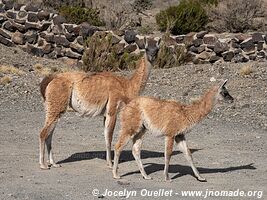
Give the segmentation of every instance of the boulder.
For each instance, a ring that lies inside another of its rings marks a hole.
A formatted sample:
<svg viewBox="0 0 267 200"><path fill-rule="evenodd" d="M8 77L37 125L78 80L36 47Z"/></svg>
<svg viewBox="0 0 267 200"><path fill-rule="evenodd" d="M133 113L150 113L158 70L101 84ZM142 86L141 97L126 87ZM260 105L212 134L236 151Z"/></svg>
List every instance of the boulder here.
<svg viewBox="0 0 267 200"><path fill-rule="evenodd" d="M25 36L26 43L27 42L31 44L36 44L38 39L38 35L36 31L30 31L26 32L24 36Z"/></svg>
<svg viewBox="0 0 267 200"><path fill-rule="evenodd" d="M43 50L40 48L38 48L30 44L27 44L26 49L25 49L27 53L37 56L42 57L44 54Z"/></svg>
<svg viewBox="0 0 267 200"><path fill-rule="evenodd" d="M76 39L79 44L82 45L84 44L84 40L82 36L78 36Z"/></svg>
<svg viewBox="0 0 267 200"><path fill-rule="evenodd" d="M224 52L229 50L229 47L227 43L219 42L219 41L215 43L214 47L214 51L216 54L220 54Z"/></svg>
<svg viewBox="0 0 267 200"><path fill-rule="evenodd" d="M121 38L120 38L116 35L112 34L111 39L111 44L113 45L118 44L121 40Z"/></svg>
<svg viewBox="0 0 267 200"><path fill-rule="evenodd" d="M178 35L180 36L176 36L175 39L178 44L182 44L184 41L185 35Z"/></svg>
<svg viewBox="0 0 267 200"><path fill-rule="evenodd" d="M64 23L66 23L66 21L65 17L61 16L62 15L58 15L53 18L53 23L56 25L60 25Z"/></svg>
<svg viewBox="0 0 267 200"><path fill-rule="evenodd" d="M210 63L214 63L219 60L220 60L221 57L220 57L216 55L212 55L209 60Z"/></svg>
<svg viewBox="0 0 267 200"><path fill-rule="evenodd" d="M38 11L38 7L32 4L34 3L31 2L29 3L28 3L24 9L24 10L28 12L29 11L33 12L37 12Z"/></svg>
<svg viewBox="0 0 267 200"><path fill-rule="evenodd" d="M198 38L198 39L193 40L193 45L196 47L198 47L203 44L203 40Z"/></svg>
<svg viewBox="0 0 267 200"><path fill-rule="evenodd" d="M19 11L23 5L24 4L22 4L15 2L14 5L14 9L15 11Z"/></svg>
<svg viewBox="0 0 267 200"><path fill-rule="evenodd" d="M25 25L26 21L26 19L22 19L18 18L14 20L14 22L22 25Z"/></svg>
<svg viewBox="0 0 267 200"><path fill-rule="evenodd" d="M82 55L78 53L71 51L73 50L68 49L67 51L66 49L65 56L66 56L70 58L79 59L81 59Z"/></svg>
<svg viewBox="0 0 267 200"><path fill-rule="evenodd" d="M251 37L250 35L241 33L242 34L237 34L235 37L239 43L240 43L247 39Z"/></svg>
<svg viewBox="0 0 267 200"><path fill-rule="evenodd" d="M243 55L244 54L236 54L232 60L232 62L238 63L243 62L248 62L249 60L249 58L248 57Z"/></svg>
<svg viewBox="0 0 267 200"><path fill-rule="evenodd" d="M183 44L184 43L187 45L185 46L189 46L193 45L193 41L195 38L195 34L197 33L193 32L191 32L187 34L184 36Z"/></svg>
<svg viewBox="0 0 267 200"><path fill-rule="evenodd" d="M257 43L265 41L264 40L262 33L253 33L252 35L252 39L253 43L257 44Z"/></svg>
<svg viewBox="0 0 267 200"><path fill-rule="evenodd" d="M4 4L4 8L7 12L7 10L11 10L12 9L14 5L14 1L9 0L11 1L6 1L4 2L5 6Z"/></svg>
<svg viewBox="0 0 267 200"><path fill-rule="evenodd" d="M71 43L70 46L71 50L80 54L82 54L84 50L84 47L81 45L77 43Z"/></svg>
<svg viewBox="0 0 267 200"><path fill-rule="evenodd" d="M256 46L257 47L257 51L259 51L263 50L264 41L260 42L258 42Z"/></svg>
<svg viewBox="0 0 267 200"><path fill-rule="evenodd" d="M211 34L206 34L203 38L203 40L204 44L211 45L209 46L214 46L215 44L218 40L218 39L215 35Z"/></svg>
<svg viewBox="0 0 267 200"><path fill-rule="evenodd" d="M48 44L43 45L42 51L43 49L44 54L48 54L52 52L54 50L54 46L52 44L48 43Z"/></svg>
<svg viewBox="0 0 267 200"><path fill-rule="evenodd" d="M0 15L0 28L4 22L8 20L7 17Z"/></svg>
<svg viewBox="0 0 267 200"><path fill-rule="evenodd" d="M50 27L52 23L50 22L46 22L42 23L42 24L40 28L41 31L45 31Z"/></svg>
<svg viewBox="0 0 267 200"><path fill-rule="evenodd" d="M3 24L3 28L11 32L15 32L16 30L16 28L11 21L7 21Z"/></svg>
<svg viewBox="0 0 267 200"><path fill-rule="evenodd" d="M27 18L25 17L29 14L27 12L23 11L19 11L17 15L19 18Z"/></svg>
<svg viewBox="0 0 267 200"><path fill-rule="evenodd" d="M126 46L125 45L124 52L130 53L134 52L137 48L137 45L135 44L130 44Z"/></svg>
<svg viewBox="0 0 267 200"><path fill-rule="evenodd" d="M7 31L1 28L0 29L0 35L8 39L11 39L11 34Z"/></svg>
<svg viewBox="0 0 267 200"><path fill-rule="evenodd" d="M15 44L24 45L25 43L25 38L23 34L17 31L12 35L11 41L12 40Z"/></svg>
<svg viewBox="0 0 267 200"><path fill-rule="evenodd" d="M0 36L0 43L4 44L5 45L10 47L15 45L14 44L14 43L8 39L4 37L1 35Z"/></svg>
<svg viewBox="0 0 267 200"><path fill-rule="evenodd" d="M203 38L207 33L208 35L208 31L200 31L202 32L198 32L196 35L197 38L202 39L203 39Z"/></svg>
<svg viewBox="0 0 267 200"><path fill-rule="evenodd" d="M206 47L205 45L202 45L197 48L198 53L200 53L204 51L205 51Z"/></svg>
<svg viewBox="0 0 267 200"><path fill-rule="evenodd" d="M52 34L47 34L42 37L47 41L45 42L51 43L55 43L55 36Z"/></svg>
<svg viewBox="0 0 267 200"><path fill-rule="evenodd" d="M235 55L233 51L225 51L227 52L223 52L222 54L224 61L229 62L231 62L232 58L233 60L234 55Z"/></svg>
<svg viewBox="0 0 267 200"><path fill-rule="evenodd" d="M73 34L67 32L66 34L65 32L65 37L66 37L68 41L73 42L76 38L77 37Z"/></svg>
<svg viewBox="0 0 267 200"><path fill-rule="evenodd" d="M139 49L145 49L145 45L144 38L136 38L135 42L137 45Z"/></svg>
<svg viewBox="0 0 267 200"><path fill-rule="evenodd" d="M70 33L73 33L74 29L74 25L72 24L64 24L65 29Z"/></svg>
<svg viewBox="0 0 267 200"><path fill-rule="evenodd" d="M239 45L241 45L241 49L246 52L256 51L255 50L255 45L252 39L253 38L249 38L245 40Z"/></svg>
<svg viewBox="0 0 267 200"><path fill-rule="evenodd" d="M40 21L45 20L49 20L50 14L49 12L45 11L41 11L37 13L37 16Z"/></svg>
<svg viewBox="0 0 267 200"><path fill-rule="evenodd" d="M189 47L189 51L196 53L200 53L198 52L198 48L194 46L190 46L192 47Z"/></svg>
<svg viewBox="0 0 267 200"><path fill-rule="evenodd" d="M210 59L211 55L211 53L209 53L205 51L197 55L197 59L198 58L202 60L206 60Z"/></svg>
<svg viewBox="0 0 267 200"><path fill-rule="evenodd" d="M257 52L257 57L262 58L266 58L266 54L265 51L259 51L261 52Z"/></svg>
<svg viewBox="0 0 267 200"><path fill-rule="evenodd" d="M59 46L69 47L70 46L70 42L67 40L65 36L55 36L54 39L56 44Z"/></svg>
<svg viewBox="0 0 267 200"><path fill-rule="evenodd" d="M129 44L135 42L135 40L137 33L133 30L126 30L124 36L124 40Z"/></svg>
<svg viewBox="0 0 267 200"><path fill-rule="evenodd" d="M17 14L15 12L11 11L7 11L6 14L7 17L13 19L15 19Z"/></svg>
<svg viewBox="0 0 267 200"><path fill-rule="evenodd" d="M81 24L80 25L79 35L85 38L92 36L95 32L99 30L100 29L94 26L89 25L87 22L84 22Z"/></svg>
<svg viewBox="0 0 267 200"><path fill-rule="evenodd" d="M31 13L28 13L28 17L27 18L29 22L35 22L35 23L39 21L38 16L37 18L37 14L33 13L29 12Z"/></svg>
<svg viewBox="0 0 267 200"><path fill-rule="evenodd" d="M39 24L35 23L25 22L25 29L28 30L40 30L41 28Z"/></svg>

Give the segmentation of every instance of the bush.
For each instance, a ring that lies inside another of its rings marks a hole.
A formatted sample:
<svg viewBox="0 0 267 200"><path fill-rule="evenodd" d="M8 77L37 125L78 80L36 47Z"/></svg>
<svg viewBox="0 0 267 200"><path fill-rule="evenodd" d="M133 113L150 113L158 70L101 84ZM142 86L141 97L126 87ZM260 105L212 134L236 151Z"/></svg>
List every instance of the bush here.
<svg viewBox="0 0 267 200"><path fill-rule="evenodd" d="M203 7L203 3L205 3L198 0L182 0L178 6L172 6L162 11L156 15L156 21L161 31L171 32L173 34L185 34L191 32L196 32L201 30L206 25L208 21L208 17L204 8Z"/></svg>
<svg viewBox="0 0 267 200"><path fill-rule="evenodd" d="M57 10L62 7L65 6L83 7L85 7L85 3L84 0L59 0L61 1L57 0L42 0L43 3L45 7L52 8L56 10Z"/></svg>
<svg viewBox="0 0 267 200"><path fill-rule="evenodd" d="M97 32L86 41L86 48L83 55L82 59L84 63L82 70L87 71L97 71L95 72L104 71L114 71L128 69L133 69L136 65L136 61L140 59L143 54L142 53L138 54L133 54L116 50L116 45L112 45L111 39L113 34L104 32Z"/></svg>
<svg viewBox="0 0 267 200"><path fill-rule="evenodd" d="M87 22L92 25L99 26L103 26L104 24L104 22L100 19L99 15L99 11L95 9L90 8L74 7L68 6L64 6L59 9L59 11L60 15L64 16L69 23L79 24L83 22Z"/></svg>
<svg viewBox="0 0 267 200"><path fill-rule="evenodd" d="M263 8L263 2L260 0L238 0L234 1L228 0L224 0L219 3L217 7L213 7L209 10L208 14L211 22L208 24L208 28L212 31L222 32L226 31L233 32L245 32L251 30L259 30L263 27L265 14Z"/></svg>

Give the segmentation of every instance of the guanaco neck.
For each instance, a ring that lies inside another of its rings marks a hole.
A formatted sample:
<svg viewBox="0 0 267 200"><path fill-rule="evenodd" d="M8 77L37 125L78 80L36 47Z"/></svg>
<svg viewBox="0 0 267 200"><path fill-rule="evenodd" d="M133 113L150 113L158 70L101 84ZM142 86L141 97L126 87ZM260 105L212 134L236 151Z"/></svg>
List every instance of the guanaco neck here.
<svg viewBox="0 0 267 200"><path fill-rule="evenodd" d="M189 124L187 125L192 125L200 121L206 117L212 110L215 105L217 100L216 95L217 97L218 87L213 87L204 94L200 100L196 101L189 105L186 105L185 108L185 113Z"/></svg>
<svg viewBox="0 0 267 200"><path fill-rule="evenodd" d="M130 97L134 97L140 94L143 90L145 86L149 76L152 66L152 65L148 60L146 52L145 54L140 60L138 64L139 64L139 66L136 70L132 76L129 81L128 93Z"/></svg>

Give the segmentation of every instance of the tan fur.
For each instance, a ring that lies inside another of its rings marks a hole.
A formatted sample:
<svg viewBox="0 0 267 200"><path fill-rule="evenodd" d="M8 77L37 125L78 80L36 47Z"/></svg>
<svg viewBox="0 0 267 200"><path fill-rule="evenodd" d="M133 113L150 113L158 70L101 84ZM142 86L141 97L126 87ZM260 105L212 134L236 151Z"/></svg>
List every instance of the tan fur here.
<svg viewBox="0 0 267 200"><path fill-rule="evenodd" d="M145 56L139 61L138 68L130 79L119 76L109 72L106 72L91 74L80 72L72 72L60 73L46 78L42 81L40 86L41 92L45 100L46 114L45 124L40 134L40 166L43 170L49 168L44 162L44 154L45 152L44 147L46 142L50 164L57 167L54 161L51 149L52 134L60 115L65 112L68 106L81 115L93 117L99 115L104 115L105 134L107 155L107 162L110 167L112 166L111 157L111 142L116 120L116 115L121 104L127 103L131 99L137 96L143 90L149 75L151 65L147 60L146 53Z"/></svg>
<svg viewBox="0 0 267 200"><path fill-rule="evenodd" d="M142 140L145 130L150 130L153 134L165 136L165 167L164 172L166 180L169 180L168 171L169 163L173 149L174 141L175 141L180 149L185 155L191 166L196 177L201 181L206 181L199 173L194 165L190 151L187 146L184 135L189 129L208 115L214 106L218 99L220 88L219 86L214 86L204 94L201 99L189 105L182 104L171 100L161 100L150 97L138 97L134 99L128 104L124 108L121 113L121 127L119 139L115 146L115 153L113 173L113 178L120 178L117 173L117 168L120 154L123 148L132 137L133 141L133 154L137 162L142 175L146 179L151 179L146 173L141 162L140 155Z"/></svg>

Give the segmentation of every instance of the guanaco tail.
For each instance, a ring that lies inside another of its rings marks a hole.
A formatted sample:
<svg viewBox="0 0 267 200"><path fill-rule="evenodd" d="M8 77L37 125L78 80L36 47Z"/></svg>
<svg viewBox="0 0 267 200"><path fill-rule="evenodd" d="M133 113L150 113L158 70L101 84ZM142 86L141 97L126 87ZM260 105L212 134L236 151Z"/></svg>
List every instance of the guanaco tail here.
<svg viewBox="0 0 267 200"><path fill-rule="evenodd" d="M106 158L108 166L112 168L111 153L111 144L116 120L116 116L121 104L125 104L131 99L139 95L145 87L153 62L156 58L159 47L160 40L156 41L145 38L145 53L139 62L139 66L132 76L131 78L125 78L109 72L96 73L92 74L81 72L69 72L52 75L44 78L40 85L41 92L43 97L46 111L45 123L40 133L39 144L40 155L39 159L40 169L47 169L51 166L56 167L60 167L54 160L52 152L52 138L54 130L59 119L69 106L80 115L92 117L99 115L104 115L104 132L106 147ZM48 151L48 164L44 162L45 148L45 143Z"/></svg>
<svg viewBox="0 0 267 200"><path fill-rule="evenodd" d="M224 100L228 102L233 102L234 98L230 95L225 86L227 80L218 86L215 86L210 89L203 95L201 99L189 105L182 104L171 100L161 100L150 97L139 97L135 98L122 109L121 114L121 127L118 141L115 146L115 153L113 171L113 177L117 179L121 177L118 174L118 164L120 155L124 147L131 138L133 142L132 153L138 165L140 171L144 179L151 179L151 177L146 174L140 156L142 142L144 134L148 130L155 134L165 136L165 163L164 174L166 180L170 180L168 173L169 164L175 141L179 149L183 152L193 171L196 178L200 181L206 181L206 179L202 177L195 166L189 149L186 143L185 134L188 130L198 123L209 114L217 102Z"/></svg>

